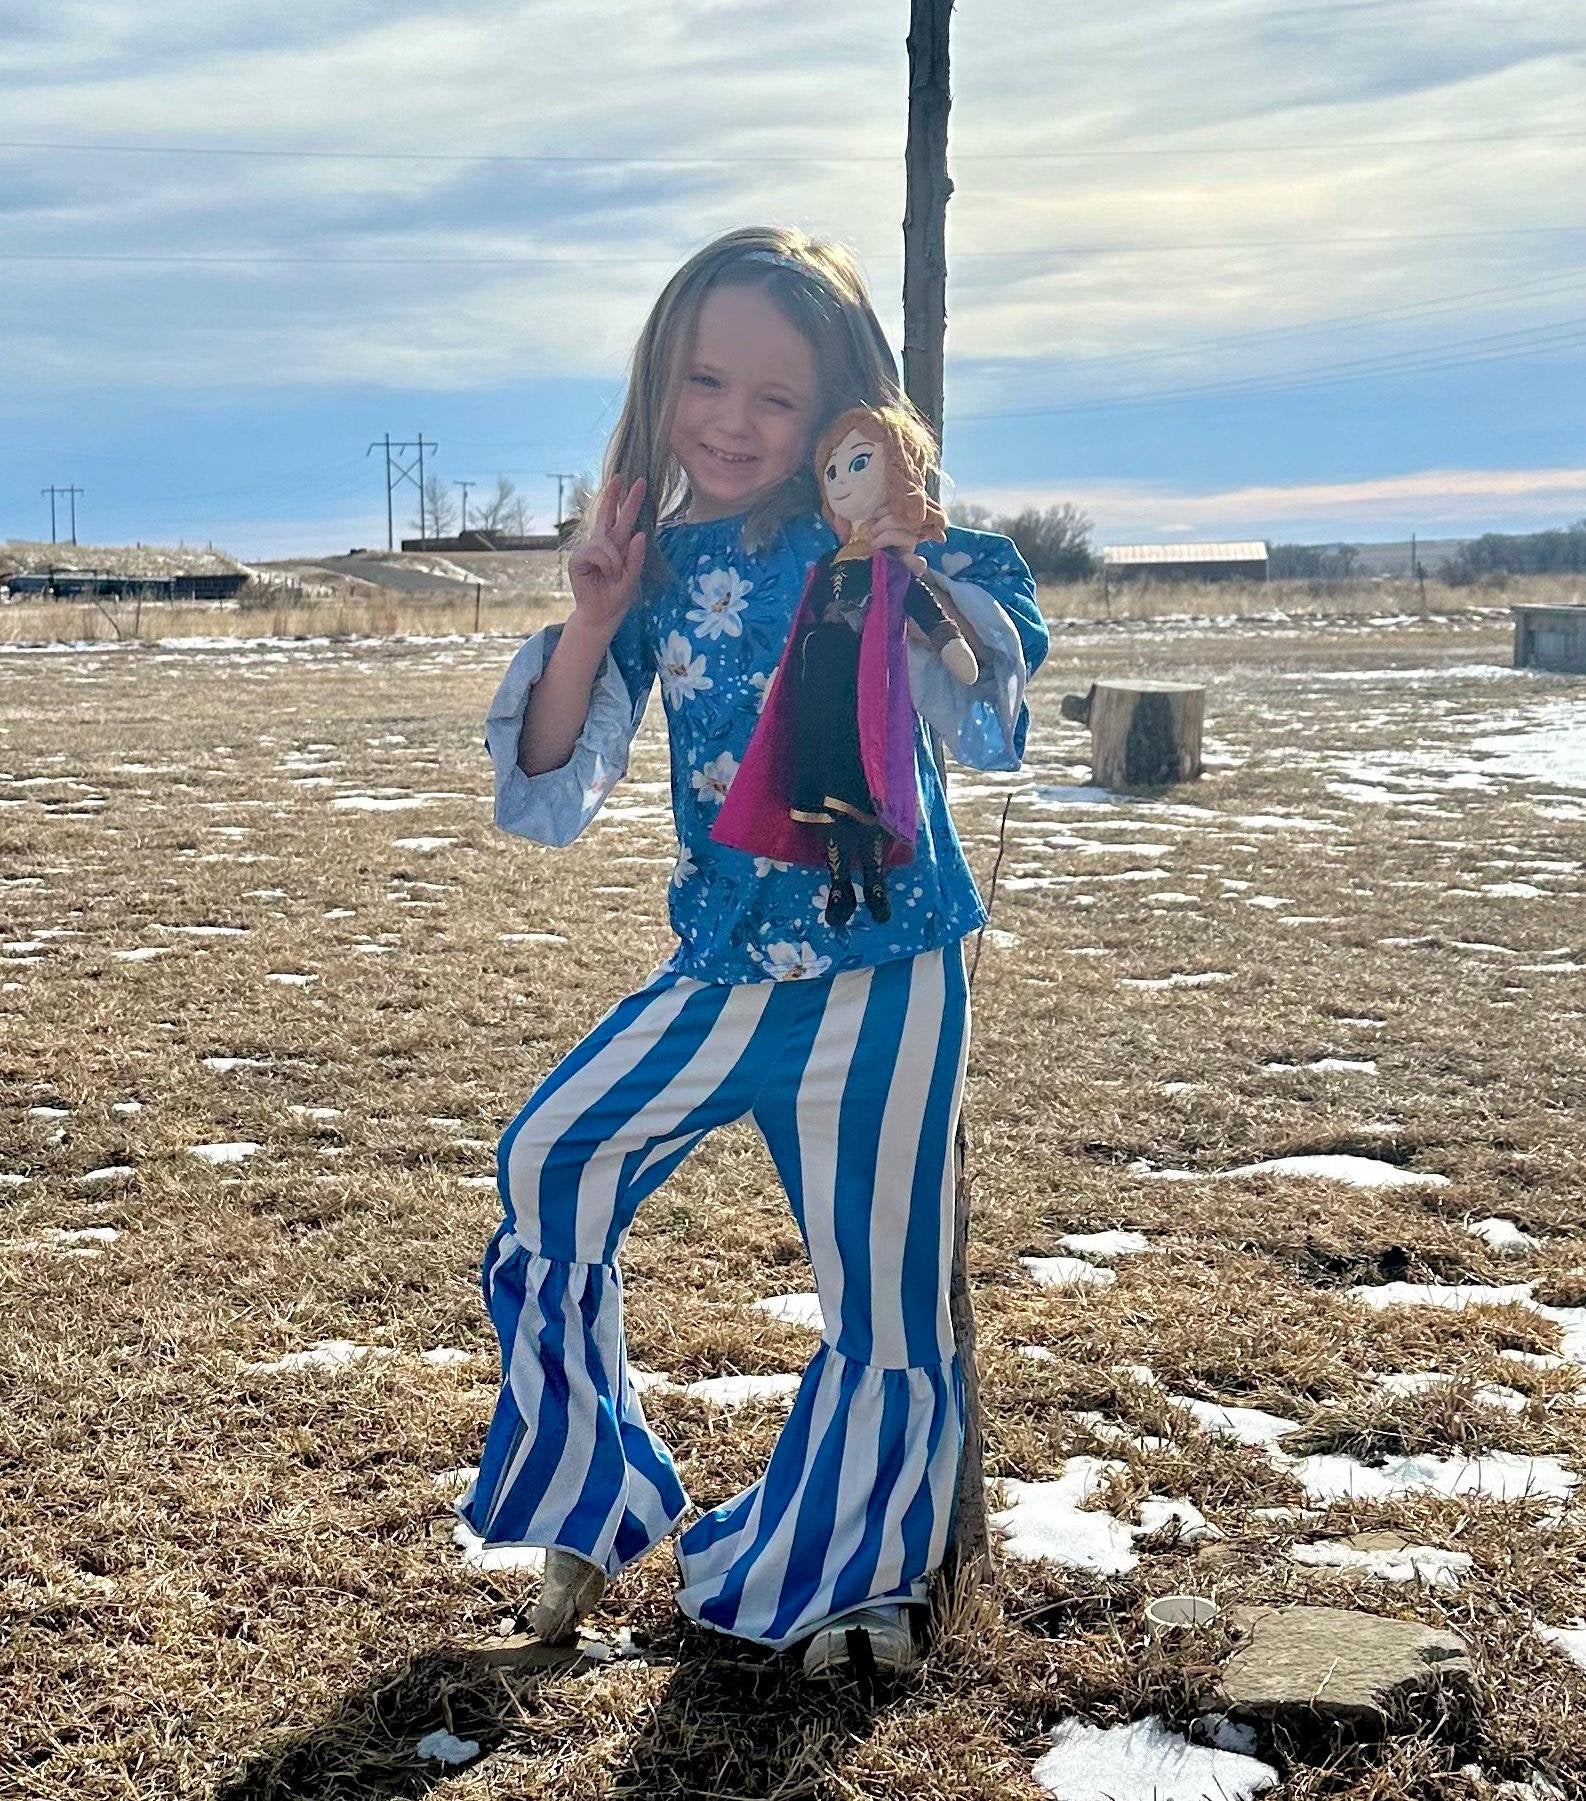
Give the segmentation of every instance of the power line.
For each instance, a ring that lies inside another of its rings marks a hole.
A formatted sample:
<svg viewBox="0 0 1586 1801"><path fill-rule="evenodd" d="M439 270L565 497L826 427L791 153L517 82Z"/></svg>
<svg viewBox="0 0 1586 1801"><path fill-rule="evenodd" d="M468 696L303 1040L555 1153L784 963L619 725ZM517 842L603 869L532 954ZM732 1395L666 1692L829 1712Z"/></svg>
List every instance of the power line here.
<svg viewBox="0 0 1586 1801"><path fill-rule="evenodd" d="M1274 339L1322 334L1369 322L1461 310L1469 301L1499 297L1536 300L1552 298L1556 293L1586 284L1586 270L1559 272L1521 282L1509 282L1416 302L1408 302L1346 314L1333 315L1302 324L1269 327L1178 344L1074 358L1065 366L1073 371L1184 356L1201 351L1269 343Z"/></svg>
<svg viewBox="0 0 1586 1801"><path fill-rule="evenodd" d="M1505 360L1586 343L1586 318L1460 341L1445 346L1362 359L1272 378L1255 377L1045 406L956 413L956 420L979 422L1038 417L1156 404L1183 399L1239 398L1298 391L1346 382L1429 372ZM1470 355L1448 355L1452 351L1486 343L1502 346ZM1546 332L1557 334L1548 338L1537 335ZM1524 337L1528 342L1508 342Z"/></svg>
<svg viewBox="0 0 1586 1801"><path fill-rule="evenodd" d="M499 152L417 152L281 147L0 140L0 150L254 158L274 160L324 160L458 164L501 163L561 167L695 167L700 166L902 164L902 154L792 153L749 155L700 154L667 156ZM1572 142L1586 138L1586 130L1410 136L1383 139L1288 141L1223 145L1125 145L954 152L953 163L989 161L1001 162L1300 153L1324 153L1344 149L1393 149L1495 143Z"/></svg>
<svg viewBox="0 0 1586 1801"><path fill-rule="evenodd" d="M296 254L44 252L4 253L0 263L66 262L198 266L211 265L491 267L554 267L629 266L674 267L685 252L664 256L563 255L555 256L449 256L433 252L420 256L333 256ZM1586 223L1428 232L1405 232L1146 243L1081 243L1015 249L953 252L957 261L1040 257L1061 258L1255 249L1264 251L1323 246L1485 240L1586 233ZM900 261L901 252L856 252L868 262Z"/></svg>

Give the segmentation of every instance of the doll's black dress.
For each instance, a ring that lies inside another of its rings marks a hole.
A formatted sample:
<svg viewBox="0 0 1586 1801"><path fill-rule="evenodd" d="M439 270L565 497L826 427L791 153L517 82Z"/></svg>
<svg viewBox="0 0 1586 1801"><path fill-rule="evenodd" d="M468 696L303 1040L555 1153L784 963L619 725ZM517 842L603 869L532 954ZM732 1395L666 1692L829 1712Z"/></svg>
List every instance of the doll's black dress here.
<svg viewBox="0 0 1586 1801"><path fill-rule="evenodd" d="M790 669L795 684L790 707L793 728L789 811L792 819L826 828L827 858L833 881L826 919L839 925L852 915L854 900L847 871L851 861L860 864L867 903L878 922L890 916L880 864L887 840L863 767L858 730L858 676L861 635L871 595L873 565L867 556L838 561L831 551L817 562L810 585L808 614L793 647ZM941 636L945 615L927 587L912 577L905 598L905 611L934 643Z"/></svg>

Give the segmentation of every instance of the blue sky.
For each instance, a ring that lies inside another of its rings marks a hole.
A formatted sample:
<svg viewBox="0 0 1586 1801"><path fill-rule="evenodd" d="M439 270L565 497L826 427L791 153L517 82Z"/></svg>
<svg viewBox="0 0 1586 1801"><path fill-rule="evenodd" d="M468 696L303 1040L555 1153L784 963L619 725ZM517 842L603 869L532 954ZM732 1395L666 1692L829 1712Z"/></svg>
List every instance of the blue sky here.
<svg viewBox="0 0 1586 1801"><path fill-rule="evenodd" d="M17 0L0 8L0 369L0 538L47 535L46 483L78 483L83 541L208 541L250 557L384 543L384 491L372 438L426 434L447 480L514 477L541 523L555 510L550 472L596 466L638 323L671 266L717 231L754 220L793 222L859 250L895 342L900 334L906 3L588 0L516 5L281 0L278 6ZM1098 543L1181 537L1378 538L1534 528L1586 516L1586 134L1579 117L1586 33L1577 0L1154 0L1054 9L1048 0L975 0L956 16L946 462L959 497L1000 506L1073 499L1093 516Z"/></svg>

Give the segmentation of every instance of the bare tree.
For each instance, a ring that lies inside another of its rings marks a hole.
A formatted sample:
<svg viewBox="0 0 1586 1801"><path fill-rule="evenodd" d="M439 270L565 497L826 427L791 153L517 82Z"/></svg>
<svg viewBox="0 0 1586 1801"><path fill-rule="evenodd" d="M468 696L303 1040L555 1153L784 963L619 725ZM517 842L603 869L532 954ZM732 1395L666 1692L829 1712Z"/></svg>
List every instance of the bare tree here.
<svg viewBox="0 0 1586 1801"><path fill-rule="evenodd" d="M429 472L426 477L424 489L424 506L425 516L422 522L416 516L408 521L408 530L422 537L439 537L449 535L455 525L457 517L456 503L437 472Z"/></svg>
<svg viewBox="0 0 1586 1801"><path fill-rule="evenodd" d="M515 521L523 516L523 504L511 479L504 474L498 474L494 491L478 506L476 525L481 530L507 532L521 528L515 526Z"/></svg>
<svg viewBox="0 0 1586 1801"><path fill-rule="evenodd" d="M997 529L996 516L991 508L981 504L970 502L955 502L949 507L950 522L966 529L981 531L993 531Z"/></svg>

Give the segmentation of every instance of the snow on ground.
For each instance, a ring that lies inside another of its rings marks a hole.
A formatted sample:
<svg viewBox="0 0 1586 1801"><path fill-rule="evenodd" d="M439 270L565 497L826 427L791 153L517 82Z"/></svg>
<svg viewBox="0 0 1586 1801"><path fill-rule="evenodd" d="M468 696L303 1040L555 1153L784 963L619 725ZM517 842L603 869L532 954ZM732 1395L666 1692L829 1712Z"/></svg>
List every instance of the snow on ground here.
<svg viewBox="0 0 1586 1801"><path fill-rule="evenodd" d="M1059 1256L1046 1257L1024 1256L1019 1259L1020 1264L1039 1286L1072 1291L1088 1288L1110 1287L1117 1279L1115 1270L1095 1265L1082 1258Z"/></svg>
<svg viewBox="0 0 1586 1801"><path fill-rule="evenodd" d="M1430 1586L1455 1588L1474 1566L1471 1554L1421 1545L1404 1545L1400 1547L1361 1548L1339 1541L1324 1540L1289 1546L1288 1555L1294 1562L1311 1567L1357 1571L1387 1582L1418 1582Z"/></svg>
<svg viewBox="0 0 1586 1801"><path fill-rule="evenodd" d="M758 1310L786 1323L823 1331L825 1323L818 1294L806 1292L780 1295L757 1300L752 1305Z"/></svg>
<svg viewBox="0 0 1586 1801"><path fill-rule="evenodd" d="M1038 1787L1066 1801L1244 1801L1278 1785L1278 1770L1243 1752L1193 1744L1155 1716L1106 1729L1078 1718L1064 1719L1049 1730L1052 1746L1035 1763L1031 1776Z"/></svg>
<svg viewBox="0 0 1586 1801"><path fill-rule="evenodd" d="M1378 1159L1346 1154L1312 1154L1269 1159L1219 1172L1156 1168L1138 1159L1128 1166L1130 1173L1150 1179L1194 1181L1265 1175L1282 1175L1336 1181L1363 1188L1402 1186L1448 1186L1450 1178L1440 1174L1407 1170Z"/></svg>
<svg viewBox="0 0 1586 1801"><path fill-rule="evenodd" d="M1524 1256L1540 1248L1541 1240L1521 1230L1514 1220L1495 1216L1467 1223L1463 1229L1471 1235L1480 1238L1494 1251L1506 1256Z"/></svg>
<svg viewBox="0 0 1586 1801"><path fill-rule="evenodd" d="M1068 1233L1060 1235L1059 1242L1069 1250L1084 1254L1103 1257L1141 1253L1149 1248L1144 1233L1127 1229L1110 1229L1092 1233Z"/></svg>
<svg viewBox="0 0 1586 1801"><path fill-rule="evenodd" d="M191 1155L205 1162L216 1165L243 1162L264 1148L258 1143L248 1140L194 1145L187 1147Z"/></svg>
<svg viewBox="0 0 1586 1801"><path fill-rule="evenodd" d="M1133 1540L1159 1530L1170 1520L1178 1520L1181 1537L1188 1543L1221 1536L1192 1503L1184 1499L1147 1496L1139 1503L1140 1524L1131 1525L1102 1510L1086 1508L1109 1476L1127 1469L1124 1463L1081 1455L1067 1458L1055 1480L1026 1482L1003 1478L1007 1506L991 1515L991 1525L1002 1537L1005 1554L1018 1559L1050 1561L1103 1574L1125 1573L1140 1561Z"/></svg>

